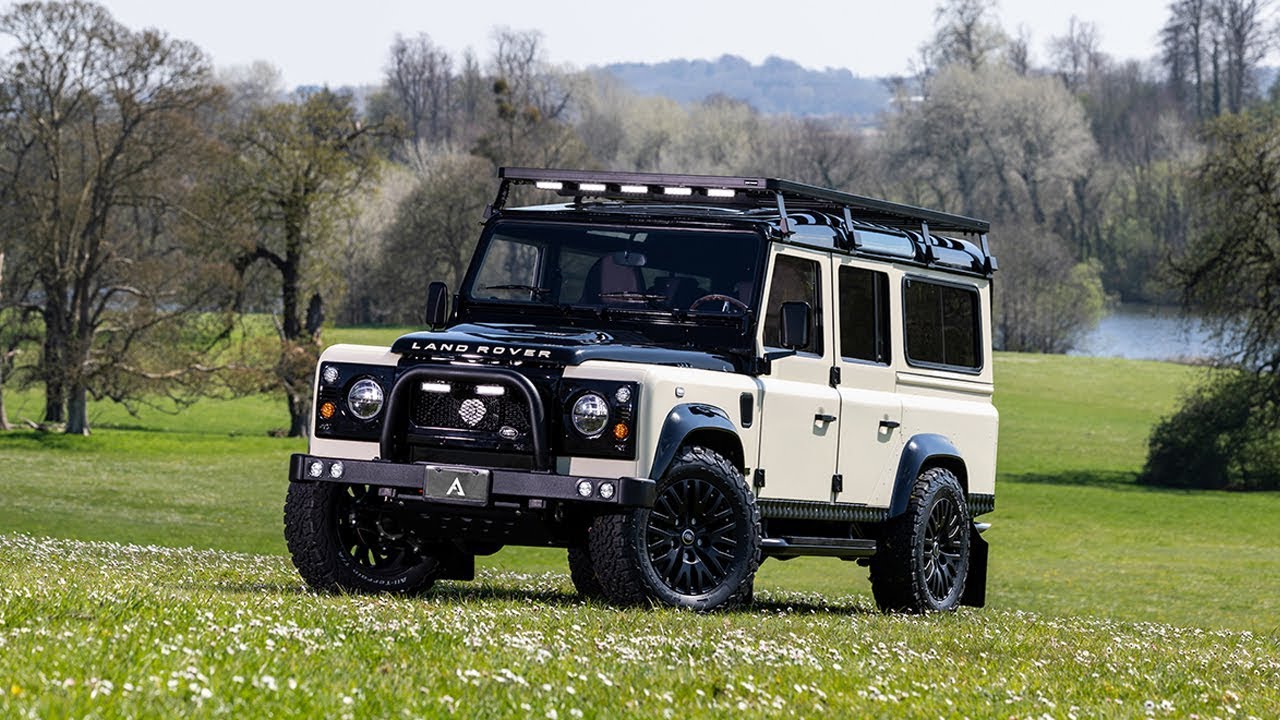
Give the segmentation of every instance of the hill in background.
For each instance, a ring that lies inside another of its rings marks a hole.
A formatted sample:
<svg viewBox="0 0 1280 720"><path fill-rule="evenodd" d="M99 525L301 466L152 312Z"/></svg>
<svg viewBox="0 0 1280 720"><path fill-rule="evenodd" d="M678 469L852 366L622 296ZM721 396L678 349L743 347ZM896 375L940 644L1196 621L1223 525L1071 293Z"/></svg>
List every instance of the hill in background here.
<svg viewBox="0 0 1280 720"><path fill-rule="evenodd" d="M718 94L746 101L762 113L771 114L787 113L800 116L850 115L868 122L888 106L890 94L880 79L859 77L844 68L807 69L792 61L773 56L756 66L740 56L724 55L715 60L672 60L655 64L639 63L616 63L599 68L600 72L610 74L638 94L666 96L682 103L698 102L709 96Z"/></svg>

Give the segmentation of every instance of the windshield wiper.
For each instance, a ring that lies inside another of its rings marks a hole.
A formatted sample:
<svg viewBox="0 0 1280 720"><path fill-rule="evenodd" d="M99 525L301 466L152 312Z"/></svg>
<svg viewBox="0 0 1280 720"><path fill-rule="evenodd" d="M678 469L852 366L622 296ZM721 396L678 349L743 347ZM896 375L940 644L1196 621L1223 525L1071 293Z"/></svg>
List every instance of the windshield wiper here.
<svg viewBox="0 0 1280 720"><path fill-rule="evenodd" d="M483 288L485 290L518 290L527 291L536 297L540 297L551 292L550 288L541 287L521 284L502 284L498 285L490 285Z"/></svg>
<svg viewBox="0 0 1280 720"><path fill-rule="evenodd" d="M632 291L618 291L614 292L603 292L599 293L599 298L609 300L614 300L624 302L642 302L653 303L666 300L666 295L662 294L647 293Z"/></svg>

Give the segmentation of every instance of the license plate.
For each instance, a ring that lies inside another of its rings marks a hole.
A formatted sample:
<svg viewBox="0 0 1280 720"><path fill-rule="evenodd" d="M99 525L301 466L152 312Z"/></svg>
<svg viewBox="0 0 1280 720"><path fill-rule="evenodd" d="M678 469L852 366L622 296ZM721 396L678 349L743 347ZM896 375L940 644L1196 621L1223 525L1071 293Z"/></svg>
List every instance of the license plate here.
<svg viewBox="0 0 1280 720"><path fill-rule="evenodd" d="M491 482L491 475L488 470L427 466L424 481L424 496L434 501L486 505Z"/></svg>

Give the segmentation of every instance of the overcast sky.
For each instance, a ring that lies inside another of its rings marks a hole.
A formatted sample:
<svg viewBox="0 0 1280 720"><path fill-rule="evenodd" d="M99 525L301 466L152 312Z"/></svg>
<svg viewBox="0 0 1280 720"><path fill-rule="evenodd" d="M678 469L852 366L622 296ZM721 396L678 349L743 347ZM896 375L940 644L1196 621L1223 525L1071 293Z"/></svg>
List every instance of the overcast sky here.
<svg viewBox="0 0 1280 720"><path fill-rule="evenodd" d="M493 26L542 30L551 61L581 67L620 61L652 62L675 58L715 58L728 52L757 63L774 54L813 68L839 67L867 77L902 73L932 30L934 1L928 0L763 0L656 2L617 0L489 0L436 2L425 0L105 0L115 17L131 27L153 26L202 46L220 67L266 60L280 68L288 85L310 84L353 85L379 82L393 37L424 32L454 54L470 47L483 59L489 56ZM1001 0L997 11L1006 30L1028 29L1037 60L1044 61L1047 38L1064 33L1072 14L1099 27L1103 50L1116 57L1148 60L1155 56L1158 30L1166 18L1167 0Z"/></svg>

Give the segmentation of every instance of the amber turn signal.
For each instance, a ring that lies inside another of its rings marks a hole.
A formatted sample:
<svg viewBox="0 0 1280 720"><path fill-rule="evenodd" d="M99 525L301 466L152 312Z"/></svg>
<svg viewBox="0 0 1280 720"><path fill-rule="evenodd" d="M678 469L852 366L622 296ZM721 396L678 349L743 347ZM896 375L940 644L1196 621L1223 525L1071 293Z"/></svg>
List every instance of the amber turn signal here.
<svg viewBox="0 0 1280 720"><path fill-rule="evenodd" d="M617 423L612 430L616 440L625 440L629 435L629 427L624 423Z"/></svg>
<svg viewBox="0 0 1280 720"><path fill-rule="evenodd" d="M328 420L332 418L336 412L336 405L331 401L326 401L320 406L319 413L320 417L325 420Z"/></svg>

